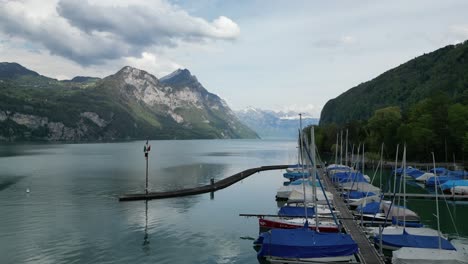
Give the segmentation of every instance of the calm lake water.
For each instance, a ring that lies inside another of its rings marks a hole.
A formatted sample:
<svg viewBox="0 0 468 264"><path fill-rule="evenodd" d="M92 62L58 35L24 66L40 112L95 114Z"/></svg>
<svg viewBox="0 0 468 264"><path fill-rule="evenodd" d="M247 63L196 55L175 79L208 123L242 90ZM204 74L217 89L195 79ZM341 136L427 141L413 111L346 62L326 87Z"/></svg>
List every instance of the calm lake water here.
<svg viewBox="0 0 468 264"><path fill-rule="evenodd" d="M143 154L144 141L119 143L97 144L0 144L0 263L257 263L256 254L252 247L252 240L258 236L258 222L256 218L239 217L239 213L260 213L271 214L277 212L277 204L274 199L277 189L283 184L282 171L269 171L256 174L226 189L215 192L213 199L209 194L161 200L126 202L118 202L118 196L125 193L143 192L145 184L145 162ZM249 168L265 165L292 164L296 159L296 141L238 140L190 140L186 141L151 141L149 173L150 190L155 191L167 191L208 184L211 178L218 180ZM435 227L432 214L435 209L434 203L428 200L409 202L409 206L420 214L426 223ZM459 233L468 237L468 227L460 225L468 219L468 206L464 204L453 205ZM444 232L454 234L454 230L449 223L450 219L446 210L442 217ZM413 185L415 192L424 191Z"/></svg>

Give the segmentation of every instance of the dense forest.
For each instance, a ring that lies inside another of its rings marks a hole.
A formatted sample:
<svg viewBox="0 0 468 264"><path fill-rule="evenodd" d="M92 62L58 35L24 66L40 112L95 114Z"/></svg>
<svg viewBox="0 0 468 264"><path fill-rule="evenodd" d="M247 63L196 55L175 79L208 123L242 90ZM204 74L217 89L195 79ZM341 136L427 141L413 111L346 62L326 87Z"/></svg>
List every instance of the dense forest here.
<svg viewBox="0 0 468 264"><path fill-rule="evenodd" d="M407 160L425 162L432 161L431 152L434 152L437 162L450 162L455 159L460 162L468 158L468 41L461 44L448 46L431 53L421 56L384 73L375 79L353 88L336 98L329 101L322 112L320 125L316 130L317 145L322 152L334 152L336 145L337 135L348 130L350 144L365 144L365 148L370 157L377 155L383 142L385 147L384 158L389 159L394 159L397 144L407 144Z"/></svg>

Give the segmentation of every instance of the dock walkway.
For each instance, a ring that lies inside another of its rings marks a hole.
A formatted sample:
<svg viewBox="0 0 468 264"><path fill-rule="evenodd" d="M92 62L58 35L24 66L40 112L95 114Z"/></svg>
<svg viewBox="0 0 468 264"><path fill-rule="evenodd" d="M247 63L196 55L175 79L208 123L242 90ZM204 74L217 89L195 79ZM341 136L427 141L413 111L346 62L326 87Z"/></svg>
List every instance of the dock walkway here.
<svg viewBox="0 0 468 264"><path fill-rule="evenodd" d="M347 233L350 234L354 241L357 243L360 250L359 252L359 256L361 263L372 264L384 264L385 262L383 258L377 251L362 229L353 218L352 214L341 198L335 187L330 180L324 173L322 168L319 173L323 176L322 178L328 191L333 194L334 204L335 208L340 212L341 217L341 221Z"/></svg>
<svg viewBox="0 0 468 264"><path fill-rule="evenodd" d="M201 186L193 188L163 192L151 192L147 193L127 194L119 197L119 201L130 201L143 200L160 199L193 195L214 192L218 190L223 189L239 181L240 181L253 174L261 171L287 169L290 165L273 165L271 166L263 166L255 168L248 169L221 180L208 185Z"/></svg>

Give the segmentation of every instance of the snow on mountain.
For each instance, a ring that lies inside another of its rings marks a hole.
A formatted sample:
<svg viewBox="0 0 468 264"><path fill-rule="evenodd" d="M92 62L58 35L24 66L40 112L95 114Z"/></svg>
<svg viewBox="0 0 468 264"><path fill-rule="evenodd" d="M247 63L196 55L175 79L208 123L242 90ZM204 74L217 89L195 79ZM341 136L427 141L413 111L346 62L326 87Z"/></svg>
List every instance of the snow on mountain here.
<svg viewBox="0 0 468 264"><path fill-rule="evenodd" d="M297 130L299 127L299 113L292 111L288 111L286 112L282 111L264 110L252 107L248 107L238 111L236 111L236 114L241 121L259 134L261 138L293 138L297 137ZM318 124L318 118L313 118L310 114L306 114L302 114L303 127L313 124Z"/></svg>

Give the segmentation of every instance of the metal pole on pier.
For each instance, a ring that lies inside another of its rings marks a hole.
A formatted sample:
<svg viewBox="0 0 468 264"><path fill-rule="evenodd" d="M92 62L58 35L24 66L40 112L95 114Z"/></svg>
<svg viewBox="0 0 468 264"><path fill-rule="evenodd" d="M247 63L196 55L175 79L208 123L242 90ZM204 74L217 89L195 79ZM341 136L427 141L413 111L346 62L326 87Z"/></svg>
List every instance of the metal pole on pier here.
<svg viewBox="0 0 468 264"><path fill-rule="evenodd" d="M145 194L148 194L148 160L149 152L151 149L151 145L148 144L148 139L144 147L144 153L146 161L146 179L145 190Z"/></svg>

